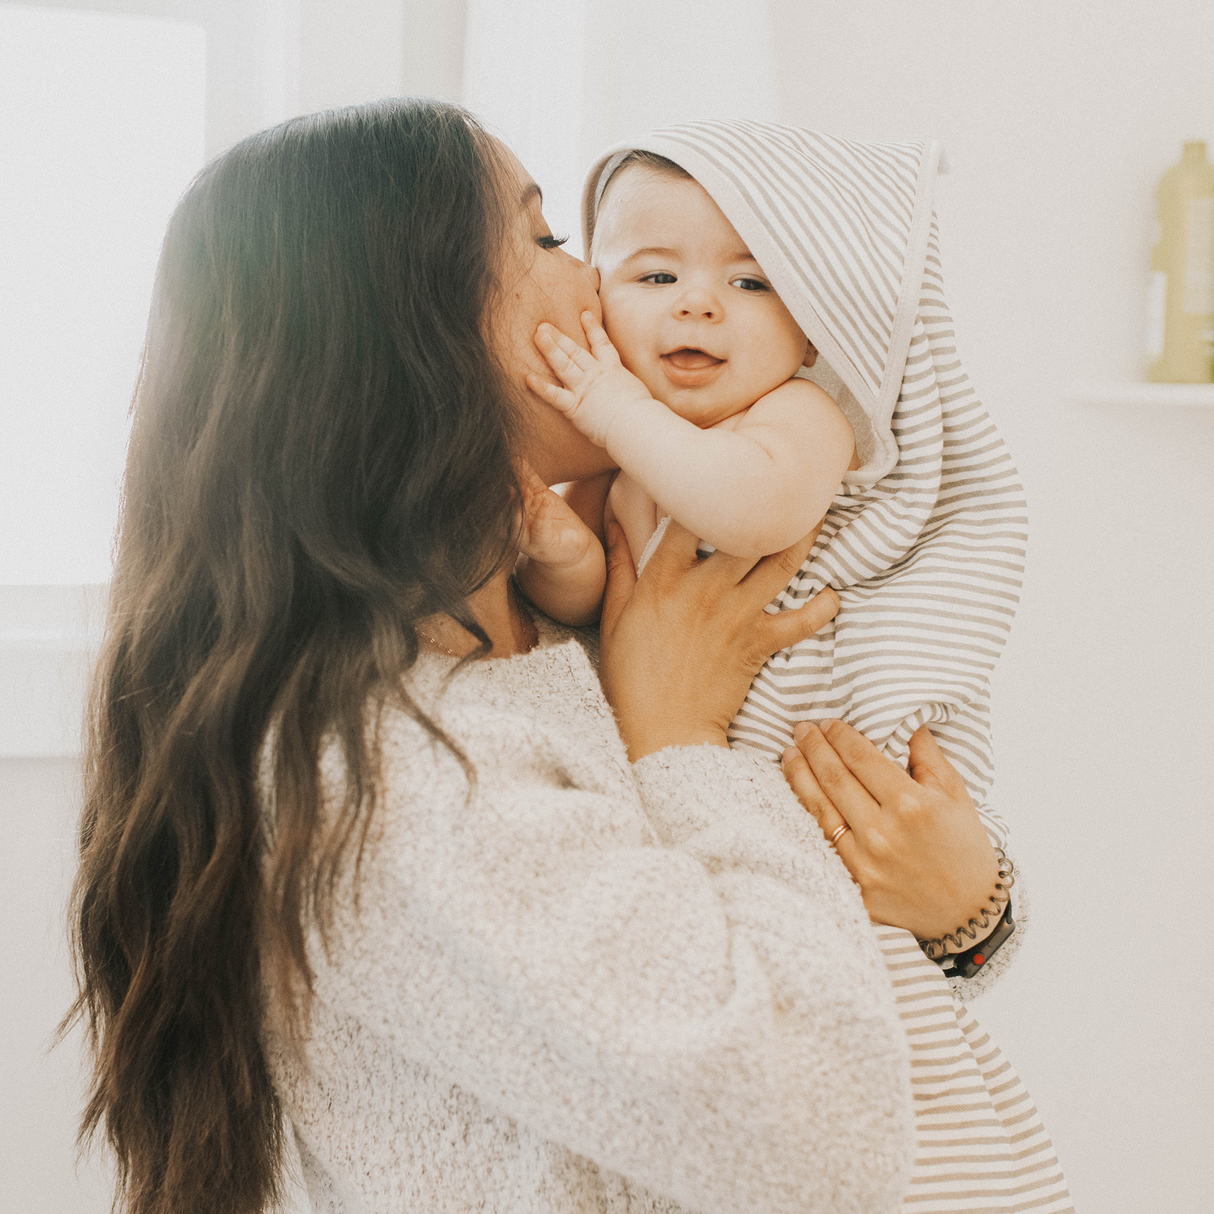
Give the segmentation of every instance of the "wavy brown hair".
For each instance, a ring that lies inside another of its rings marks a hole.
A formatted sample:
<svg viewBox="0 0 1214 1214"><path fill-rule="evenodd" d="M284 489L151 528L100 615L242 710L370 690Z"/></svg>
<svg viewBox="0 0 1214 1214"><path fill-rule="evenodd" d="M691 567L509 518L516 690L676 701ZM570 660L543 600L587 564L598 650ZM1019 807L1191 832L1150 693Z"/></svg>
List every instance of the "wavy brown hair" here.
<svg viewBox="0 0 1214 1214"><path fill-rule="evenodd" d="M105 646L96 671L90 711L80 862L72 918L80 997L65 1024L85 1020L94 1063L81 1140L102 1131L118 1162L117 1206L136 1214L255 1214L277 1200L282 1124L262 1045L263 972L308 995L312 977L303 940L314 915L322 924L339 857L363 843L374 800L378 753L366 706L392 699L434 731L401 682L418 653L417 619L442 610L490 646L467 601L511 554L519 493L511 463L517 440L512 390L485 339L509 219L499 196L500 150L464 111L434 101L405 99L296 119L241 142L202 171L172 216L160 261L128 456ZM318 756L323 736L339 740L349 775L349 800L338 827L321 837ZM273 723L273 819L259 797L259 757Z"/></svg>

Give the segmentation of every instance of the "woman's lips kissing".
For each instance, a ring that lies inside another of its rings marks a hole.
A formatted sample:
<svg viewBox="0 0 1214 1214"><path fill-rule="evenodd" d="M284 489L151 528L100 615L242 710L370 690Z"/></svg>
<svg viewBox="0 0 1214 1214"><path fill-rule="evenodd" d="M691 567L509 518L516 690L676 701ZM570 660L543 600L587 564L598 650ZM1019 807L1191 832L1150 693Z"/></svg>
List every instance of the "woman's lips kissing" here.
<svg viewBox="0 0 1214 1214"><path fill-rule="evenodd" d="M711 378L719 367L723 366L725 361L697 348L681 348L660 356L667 377L679 385L690 386L704 382Z"/></svg>

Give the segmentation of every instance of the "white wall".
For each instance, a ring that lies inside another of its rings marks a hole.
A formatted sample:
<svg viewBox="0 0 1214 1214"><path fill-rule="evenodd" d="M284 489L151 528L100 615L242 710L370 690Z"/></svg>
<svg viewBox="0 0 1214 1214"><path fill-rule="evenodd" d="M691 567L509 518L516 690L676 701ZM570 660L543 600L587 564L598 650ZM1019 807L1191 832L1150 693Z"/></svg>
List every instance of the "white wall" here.
<svg viewBox="0 0 1214 1214"><path fill-rule="evenodd" d="M544 212L555 233L571 236L569 251L581 255L580 185L588 166L607 145L658 126L714 116L776 120L776 83L771 70L772 39L767 0L695 0L614 0L609 5L587 0L468 0L462 101L510 145L544 191Z"/></svg>
<svg viewBox="0 0 1214 1214"><path fill-rule="evenodd" d="M74 866L74 840L78 807L79 763L69 758L0 759L0 920L3 924L4 998L0 1021L0 1209L3 1214L108 1214L111 1190L105 1157L95 1155L76 1168L74 1142L81 1103L79 1032L51 1051L52 1033L73 999L66 943L64 908Z"/></svg>
<svg viewBox="0 0 1214 1214"><path fill-rule="evenodd" d="M995 721L1000 792L1033 896L1034 922L1018 965L975 1010L1022 1072L1050 1128L1080 1212L1208 1212L1214 1183L1214 1065L1211 1039L1214 975L1203 929L1214 840L1211 786L1214 683L1214 410L1076 406L1066 396L1080 382L1139 379L1143 373L1143 297L1154 183L1188 138L1214 139L1214 7L1178 0L1163 3L939 0L934 5L774 0L781 120L863 139L941 138L954 166L938 198L947 286L965 365L1013 450L1028 489L1031 519L1030 563L1017 626L996 678Z"/></svg>

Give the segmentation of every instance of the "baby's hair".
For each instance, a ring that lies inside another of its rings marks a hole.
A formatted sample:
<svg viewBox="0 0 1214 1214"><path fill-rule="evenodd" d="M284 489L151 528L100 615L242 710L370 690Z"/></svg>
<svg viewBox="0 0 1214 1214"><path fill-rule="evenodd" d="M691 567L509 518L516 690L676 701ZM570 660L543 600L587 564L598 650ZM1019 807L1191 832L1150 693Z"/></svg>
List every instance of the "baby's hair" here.
<svg viewBox="0 0 1214 1214"><path fill-rule="evenodd" d="M612 185L624 169L634 166L644 168L661 175L673 178L695 180L689 172L672 160L659 154L641 149L632 150L614 167L600 194L596 210L600 214ZM597 213L594 218L594 228L597 229Z"/></svg>
<svg viewBox="0 0 1214 1214"><path fill-rule="evenodd" d="M641 149L630 151L616 167L604 188L604 196L611 182L620 171L631 165L637 165L665 175L686 179L691 179L691 174L675 162L659 154Z"/></svg>

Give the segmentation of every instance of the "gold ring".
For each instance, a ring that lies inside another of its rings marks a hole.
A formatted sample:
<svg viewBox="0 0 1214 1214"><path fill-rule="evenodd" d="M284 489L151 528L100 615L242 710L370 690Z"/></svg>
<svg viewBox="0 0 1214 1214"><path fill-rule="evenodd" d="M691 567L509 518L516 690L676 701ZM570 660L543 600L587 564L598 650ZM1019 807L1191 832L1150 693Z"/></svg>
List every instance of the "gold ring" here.
<svg viewBox="0 0 1214 1214"><path fill-rule="evenodd" d="M850 825L845 822L836 828L829 838L829 842L832 847L836 846L839 839L847 832L851 829Z"/></svg>

